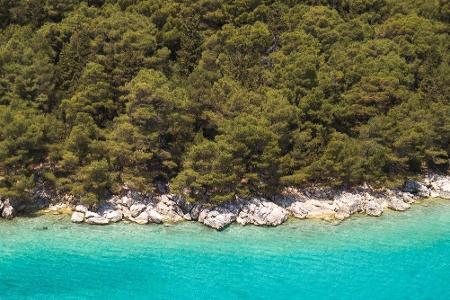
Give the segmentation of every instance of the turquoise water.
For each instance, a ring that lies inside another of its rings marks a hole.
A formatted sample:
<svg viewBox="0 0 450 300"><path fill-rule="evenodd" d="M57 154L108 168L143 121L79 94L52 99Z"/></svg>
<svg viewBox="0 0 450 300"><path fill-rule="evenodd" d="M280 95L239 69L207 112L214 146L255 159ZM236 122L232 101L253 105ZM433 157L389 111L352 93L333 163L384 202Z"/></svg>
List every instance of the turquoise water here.
<svg viewBox="0 0 450 300"><path fill-rule="evenodd" d="M379 218L355 217L338 226L320 221L291 221L277 228L231 226L223 232L217 232L194 223L165 226L152 225L144 226L121 224L104 227L73 225L57 216L17 219L11 222L0 221L0 299L270 299L450 299L450 201L428 201L404 213L389 212Z"/></svg>

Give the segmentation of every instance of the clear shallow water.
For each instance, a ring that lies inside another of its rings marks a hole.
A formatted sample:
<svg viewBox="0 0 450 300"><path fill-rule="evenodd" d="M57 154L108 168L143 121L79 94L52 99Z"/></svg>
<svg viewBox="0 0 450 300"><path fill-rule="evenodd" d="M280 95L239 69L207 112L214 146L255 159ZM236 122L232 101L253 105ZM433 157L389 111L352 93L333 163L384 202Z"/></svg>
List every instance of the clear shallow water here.
<svg viewBox="0 0 450 300"><path fill-rule="evenodd" d="M0 221L0 299L264 299L450 299L450 201L432 201L417 205L405 213L387 212L381 218L355 217L338 226L318 221L291 221L277 228L231 226L223 232L217 232L194 223L187 223L171 226L144 226L121 224L104 227L73 225L57 216L17 219L11 222ZM47 230L40 229L47 225Z"/></svg>

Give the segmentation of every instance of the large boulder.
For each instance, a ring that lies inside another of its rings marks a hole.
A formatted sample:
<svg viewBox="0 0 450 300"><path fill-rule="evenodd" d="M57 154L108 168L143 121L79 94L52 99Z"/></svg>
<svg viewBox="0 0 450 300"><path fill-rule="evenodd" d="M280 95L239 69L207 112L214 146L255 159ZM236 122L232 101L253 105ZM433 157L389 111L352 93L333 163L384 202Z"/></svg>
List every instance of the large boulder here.
<svg viewBox="0 0 450 300"><path fill-rule="evenodd" d="M147 207L146 205L141 203L139 203L131 205L130 209L131 215L134 218L140 215Z"/></svg>
<svg viewBox="0 0 450 300"><path fill-rule="evenodd" d="M309 212L310 211L314 209L315 208L311 205L305 202L301 201L297 201L292 203L287 207L287 209L291 214L297 218L303 219L306 218Z"/></svg>
<svg viewBox="0 0 450 300"><path fill-rule="evenodd" d="M3 202L3 208L1 216L6 219L13 219L15 215L15 211L14 207L13 207L8 199Z"/></svg>
<svg viewBox="0 0 450 300"><path fill-rule="evenodd" d="M349 216L355 213L362 211L362 203L364 198L362 197L364 196L359 193L355 192L356 193L343 192L336 196L336 197L334 202L336 206L336 211L338 216L338 212L342 214L348 214Z"/></svg>
<svg viewBox="0 0 450 300"><path fill-rule="evenodd" d="M217 230L223 229L235 221L239 213L240 207L239 203L226 203L213 208L205 208L201 210L198 216L198 221L208 226Z"/></svg>
<svg viewBox="0 0 450 300"><path fill-rule="evenodd" d="M201 213L203 206L202 204L194 204L190 212L191 220L198 220L199 216L200 212Z"/></svg>
<svg viewBox="0 0 450 300"><path fill-rule="evenodd" d="M148 215L148 221L152 223L156 223L158 224L162 223L163 217L156 211L152 209L151 209L147 211Z"/></svg>
<svg viewBox="0 0 450 300"><path fill-rule="evenodd" d="M77 211L73 212L73 213L71 217L71 222L76 223L82 223L84 222L85 214L82 212Z"/></svg>
<svg viewBox="0 0 450 300"><path fill-rule="evenodd" d="M106 212L105 218L109 219L110 222L115 223L121 221L123 219L123 215L122 211L118 210L114 210L116 211L111 211L107 213Z"/></svg>
<svg viewBox="0 0 450 300"><path fill-rule="evenodd" d="M258 199L254 198L243 206L236 220L238 224L244 225L248 224L259 225L276 226L281 224L288 219L288 211L282 207L264 199Z"/></svg>
<svg viewBox="0 0 450 300"><path fill-rule="evenodd" d="M420 197L429 197L430 195L430 190L423 184L417 181L413 180L407 180L404 185L403 190L405 192L406 192L418 195Z"/></svg>
<svg viewBox="0 0 450 300"><path fill-rule="evenodd" d="M86 219L96 217L100 217L100 215L98 213L90 211L86 211L85 213L85 217Z"/></svg>
<svg viewBox="0 0 450 300"><path fill-rule="evenodd" d="M88 209L86 206L82 205L78 205L75 207L75 211L78 212L80 212L84 214L85 213L89 210Z"/></svg>
<svg viewBox="0 0 450 300"><path fill-rule="evenodd" d="M431 196L446 199L450 199L450 176L434 176L431 181Z"/></svg>
<svg viewBox="0 0 450 300"><path fill-rule="evenodd" d="M131 212L128 207L120 205L118 205L117 208L119 210L123 213L123 218L129 220L132 218Z"/></svg>
<svg viewBox="0 0 450 300"><path fill-rule="evenodd" d="M402 199L402 201L409 204L413 203L417 200L418 196L408 192L405 192L396 190L392 193L397 197L401 199Z"/></svg>
<svg viewBox="0 0 450 300"><path fill-rule="evenodd" d="M388 208L389 208L396 211L404 211L410 208L411 206L410 204L403 201L404 200L396 196L392 196L388 198Z"/></svg>
<svg viewBox="0 0 450 300"><path fill-rule="evenodd" d="M91 217L87 219L86 220L85 222L91 225L108 225L110 221L107 218L103 217Z"/></svg>
<svg viewBox="0 0 450 300"><path fill-rule="evenodd" d="M288 206L287 209L294 216L302 219L306 218L317 219L333 219L335 216L335 206L332 202L312 199L304 201L297 201Z"/></svg>
<svg viewBox="0 0 450 300"><path fill-rule="evenodd" d="M187 199L177 195L173 195L172 198L172 199L181 210L182 211L184 216L186 216L187 213L188 215L193 208L194 206L195 205L189 202L185 200ZM179 214L179 209L178 212Z"/></svg>
<svg viewBox="0 0 450 300"><path fill-rule="evenodd" d="M199 217L199 221L206 225L207 226L215 229L220 230L224 228L236 220L236 215L232 213L226 212L227 213L222 213L216 210L211 210L205 209L207 210L203 210Z"/></svg>
<svg viewBox="0 0 450 300"><path fill-rule="evenodd" d="M311 219L319 219L330 220L335 218L335 210L336 208L333 202L328 201L316 200L309 200L306 204L308 205L309 209L308 213L306 217L306 218Z"/></svg>
<svg viewBox="0 0 450 300"><path fill-rule="evenodd" d="M141 213L136 218L132 218L131 220L136 223L142 225L148 224L149 220L149 214L145 211Z"/></svg>
<svg viewBox="0 0 450 300"><path fill-rule="evenodd" d="M157 202L155 209L162 217L162 221L166 223L175 223L184 220L183 216L184 214L180 207L177 204L173 199L172 201L172 196L170 195L161 195L155 199Z"/></svg>
<svg viewBox="0 0 450 300"><path fill-rule="evenodd" d="M370 216L381 216L383 212L383 206L379 203L375 201L368 201L363 204L363 209L366 214Z"/></svg>

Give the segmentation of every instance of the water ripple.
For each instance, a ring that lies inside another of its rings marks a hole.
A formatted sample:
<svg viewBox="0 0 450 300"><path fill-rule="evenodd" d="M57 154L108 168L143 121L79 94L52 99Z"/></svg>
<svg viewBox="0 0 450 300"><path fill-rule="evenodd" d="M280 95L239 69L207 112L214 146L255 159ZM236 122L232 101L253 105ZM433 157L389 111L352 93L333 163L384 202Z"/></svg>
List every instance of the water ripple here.
<svg viewBox="0 0 450 300"><path fill-rule="evenodd" d="M338 226L320 221L291 221L277 228L267 228L232 226L220 233L194 223L186 223L173 226L143 226L120 224L104 227L70 224L67 219L61 220L53 216L34 218L20 218L10 222L0 221L0 299L252 299L450 299L450 201L428 201L404 213L388 212L379 218L355 217Z"/></svg>

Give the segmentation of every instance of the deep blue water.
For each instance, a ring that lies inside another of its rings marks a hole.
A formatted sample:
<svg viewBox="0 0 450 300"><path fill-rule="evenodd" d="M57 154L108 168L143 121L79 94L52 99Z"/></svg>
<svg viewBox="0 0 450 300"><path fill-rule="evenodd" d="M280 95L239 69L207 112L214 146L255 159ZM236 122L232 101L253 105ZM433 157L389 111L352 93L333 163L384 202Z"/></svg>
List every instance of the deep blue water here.
<svg viewBox="0 0 450 300"><path fill-rule="evenodd" d="M318 221L291 221L277 228L231 226L223 232L217 232L194 223L186 223L172 226L119 224L105 227L74 225L59 216L17 219L11 222L0 221L0 299L270 299L450 299L450 201L433 201L424 202L403 213L389 212L379 218L355 217L339 225ZM39 230L46 225L49 230Z"/></svg>

